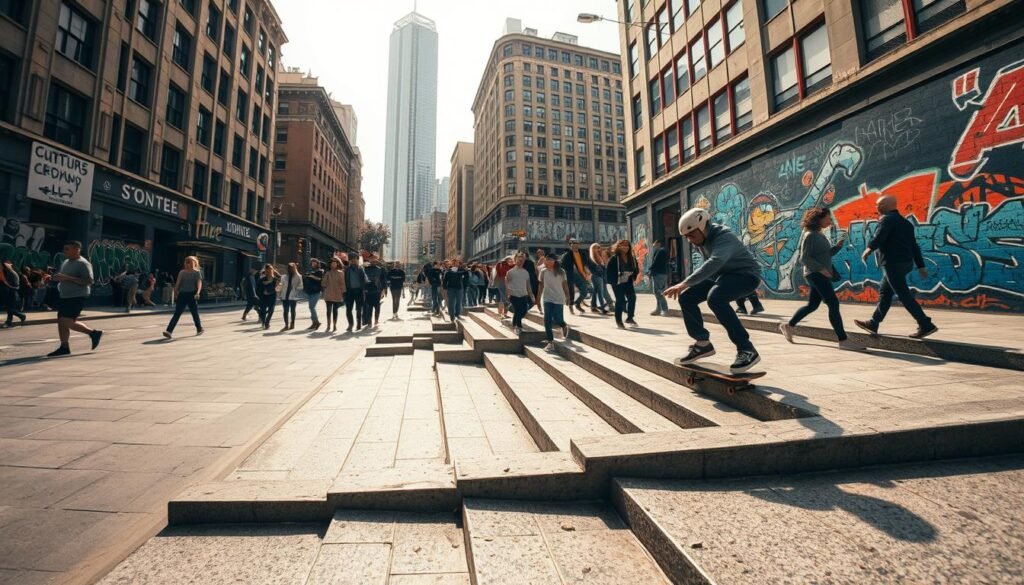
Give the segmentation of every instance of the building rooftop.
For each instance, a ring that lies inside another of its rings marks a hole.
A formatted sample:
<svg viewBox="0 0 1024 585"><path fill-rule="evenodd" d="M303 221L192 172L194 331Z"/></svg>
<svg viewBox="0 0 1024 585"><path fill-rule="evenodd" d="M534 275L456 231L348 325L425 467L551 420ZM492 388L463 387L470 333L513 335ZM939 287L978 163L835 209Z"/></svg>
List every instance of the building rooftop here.
<svg viewBox="0 0 1024 585"><path fill-rule="evenodd" d="M394 31L410 25L415 25L424 27L436 33L436 22L414 11L408 14L397 21L394 26Z"/></svg>

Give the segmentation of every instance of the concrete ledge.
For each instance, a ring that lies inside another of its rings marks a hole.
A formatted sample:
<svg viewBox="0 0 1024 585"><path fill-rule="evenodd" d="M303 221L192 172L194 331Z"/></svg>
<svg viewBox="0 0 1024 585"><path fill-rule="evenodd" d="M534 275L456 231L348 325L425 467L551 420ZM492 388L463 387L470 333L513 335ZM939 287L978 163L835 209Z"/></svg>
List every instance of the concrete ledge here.
<svg viewBox="0 0 1024 585"><path fill-rule="evenodd" d="M172 314L175 308L161 305L154 308L139 308L130 313L122 311L117 312L109 311L97 311L95 307L86 307L78 320L84 322L117 318L136 317L159 314ZM199 303L199 308L203 313L215 311L220 312L246 307L246 301L206 301ZM22 325L15 325L15 327L42 325L52 325L57 324L56 311L33 311L27 314L28 320ZM255 315L251 321L256 320Z"/></svg>
<svg viewBox="0 0 1024 585"><path fill-rule="evenodd" d="M419 333L414 333L412 337L414 342L418 339L429 339L432 343L453 344L461 344L463 340L462 335L457 331L454 330L450 331L435 331Z"/></svg>
<svg viewBox="0 0 1024 585"><path fill-rule="evenodd" d="M495 337L471 315L470 319L459 319L458 328L469 346L476 350L494 353L521 353L522 345L519 339L501 336Z"/></svg>
<svg viewBox="0 0 1024 585"><path fill-rule="evenodd" d="M346 473L339 476L327 492L327 500L332 508L426 511L451 511L457 508L461 500L457 492L452 468L448 466L427 466L419 468L393 468L361 472Z"/></svg>
<svg viewBox="0 0 1024 585"><path fill-rule="evenodd" d="M538 447L541 452L556 452L560 450L554 440L547 432L531 411L518 395L488 356L484 355L483 360L485 366L513 410Z"/></svg>
<svg viewBox="0 0 1024 585"><path fill-rule="evenodd" d="M462 497L472 497L533 500L574 500L600 497L604 492L602 484L594 481L594 475L586 473L568 452L543 452L488 458L460 460L455 463L457 487Z"/></svg>
<svg viewBox="0 0 1024 585"><path fill-rule="evenodd" d="M480 364L483 358L483 352L463 346L455 349L434 349L433 353L434 363L469 363Z"/></svg>
<svg viewBox="0 0 1024 585"><path fill-rule="evenodd" d="M214 523L277 522L304 522L321 521L332 517L334 508L328 504L327 493L331 483L329 479L308 481L230 481L202 484L189 489L168 503L168 523L172 525Z"/></svg>
<svg viewBox="0 0 1024 585"><path fill-rule="evenodd" d="M414 352L414 347L411 342L409 343L375 344L367 346L365 353L366 357L394 356L397 355L412 355Z"/></svg>
<svg viewBox="0 0 1024 585"><path fill-rule="evenodd" d="M375 344L396 344L411 343L415 340L413 335L383 335L375 337Z"/></svg>

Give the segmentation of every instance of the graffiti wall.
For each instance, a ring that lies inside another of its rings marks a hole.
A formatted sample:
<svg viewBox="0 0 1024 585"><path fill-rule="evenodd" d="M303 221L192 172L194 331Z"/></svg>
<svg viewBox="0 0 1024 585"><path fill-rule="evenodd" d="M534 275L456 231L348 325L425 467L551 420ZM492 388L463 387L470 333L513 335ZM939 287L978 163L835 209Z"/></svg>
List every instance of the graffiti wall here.
<svg viewBox="0 0 1024 585"><path fill-rule="evenodd" d="M836 219L830 239L846 234L846 245L834 259L842 279L840 299L870 302L876 300L880 272L873 257L865 264L859 257L878 226L875 202L882 193L897 196L901 212L917 225L916 234L929 273L925 279L914 273L911 282L925 304L974 309L1024 311L1024 45L1018 45L932 81L848 119L816 131L785 147L689 189L690 205L708 208L716 220L737 231L762 265L766 295L795 298L808 293L798 263L801 217L806 209L816 206L830 207Z"/></svg>
<svg viewBox="0 0 1024 585"><path fill-rule="evenodd" d="M638 264L641 269L635 280L634 285L637 291L649 292L651 289L651 284L646 274L648 255L650 248L650 240L649 227L646 213L641 213L630 216L631 240L633 248L633 252Z"/></svg>
<svg viewBox="0 0 1024 585"><path fill-rule="evenodd" d="M135 270L146 272L150 271L150 250L136 244L127 243L119 240L98 239L91 242L86 255L93 267L95 283L101 286L109 283L111 279L126 270Z"/></svg>
<svg viewBox="0 0 1024 585"><path fill-rule="evenodd" d="M2 229L0 236L0 261L10 259L16 270L21 270L25 266L42 269L51 266L59 266L64 259L61 250L62 242L48 233L44 227L25 222L15 218L8 218L0 217L0 225Z"/></svg>

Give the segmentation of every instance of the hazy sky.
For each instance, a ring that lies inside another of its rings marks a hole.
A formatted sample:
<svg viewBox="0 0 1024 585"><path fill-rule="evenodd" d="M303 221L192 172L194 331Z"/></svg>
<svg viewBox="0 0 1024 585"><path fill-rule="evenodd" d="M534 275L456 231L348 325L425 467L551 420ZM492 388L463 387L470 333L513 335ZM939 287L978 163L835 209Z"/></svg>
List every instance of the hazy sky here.
<svg viewBox="0 0 1024 585"><path fill-rule="evenodd" d="M413 9L413 0L272 0L290 40L282 49L282 64L312 73L336 100L354 105L359 122L357 142L363 155L363 190L368 218L378 220L382 217L383 179L389 37L395 22ZM575 19L579 12L591 12L615 19L616 0L418 0L417 11L436 21L439 37L439 57L437 148L437 173L439 177L449 174L451 154L456 141L473 141L472 102L493 43L501 36L506 17L521 18L524 27L537 28L539 36L549 38L556 31L578 35L581 45L619 53L617 24L610 22L582 24Z"/></svg>

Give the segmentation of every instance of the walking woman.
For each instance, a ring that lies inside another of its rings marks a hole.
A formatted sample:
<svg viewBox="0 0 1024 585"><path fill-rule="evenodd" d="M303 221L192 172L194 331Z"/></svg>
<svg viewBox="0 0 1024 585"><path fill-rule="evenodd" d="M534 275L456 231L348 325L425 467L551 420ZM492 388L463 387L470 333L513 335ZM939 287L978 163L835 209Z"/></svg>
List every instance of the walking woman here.
<svg viewBox="0 0 1024 585"><path fill-rule="evenodd" d="M281 283L281 277L273 265L267 263L262 270L258 285L258 289L261 309L260 314L261 319L264 330L269 330L271 319L274 312L277 300L278 291Z"/></svg>
<svg viewBox="0 0 1024 585"><path fill-rule="evenodd" d="M546 339L545 349L551 351L555 349L554 342L553 329L556 325L560 327L564 339L568 339L569 333L569 328L564 319L564 307L569 298L569 292L567 276L557 259L553 255L545 258L546 268L541 272L540 283L540 295L544 308L544 316Z"/></svg>
<svg viewBox="0 0 1024 585"><path fill-rule="evenodd" d="M325 331L336 332L340 307L344 304L346 287L344 273L341 260L336 257L332 257L329 262L329 269L323 276L322 284L323 292L323 298L326 304L326 327Z"/></svg>
<svg viewBox="0 0 1024 585"><path fill-rule="evenodd" d="M802 220L802 226L804 231L800 245L800 258L803 265L803 274L810 288L807 304L797 310L789 321L780 325L780 331L791 344L795 326L804 318L816 310L823 301L828 308L829 321L837 336L839 349L857 351L864 350L863 346L848 339L845 332L838 299L833 288L833 281L839 279L831 258L842 249L844 241L840 239L833 247L822 231L833 225L829 209L816 207L806 210Z"/></svg>
<svg viewBox="0 0 1024 585"><path fill-rule="evenodd" d="M493 282L496 289L497 295L498 312L502 320L507 319L507 305L508 301L506 284L507 282L507 274L516 266L512 256L508 256L496 264L493 270Z"/></svg>
<svg viewBox="0 0 1024 585"><path fill-rule="evenodd" d="M288 272L282 281L282 299L283 313L285 325L280 331L285 331L294 329L295 323L297 303L303 296L303 278L299 271L297 263L293 262L288 264Z"/></svg>
<svg viewBox="0 0 1024 585"><path fill-rule="evenodd" d="M174 313L163 336L169 340L186 306L190 312L198 335L202 335L204 331L202 327L197 302L203 286L202 274L199 269L199 259L195 256L187 256L184 261L184 267L178 274L173 288L176 301Z"/></svg>
<svg viewBox="0 0 1024 585"><path fill-rule="evenodd" d="M605 285L606 281L606 267L608 258L604 248L597 243L592 243L589 249L590 258L593 264L591 271L591 281L594 291L594 296L591 306L591 312L595 313L599 311L604 315L608 314L607 306L608 302Z"/></svg>
<svg viewBox="0 0 1024 585"><path fill-rule="evenodd" d="M611 282L615 298L615 319L619 328L624 328L622 317L624 312L627 316L626 323L634 326L638 325L634 319L636 300L636 294L634 286L634 280L639 271L639 266L632 252L629 240L622 239L617 242L613 248L614 252L606 267L606 278Z"/></svg>
<svg viewBox="0 0 1024 585"><path fill-rule="evenodd" d="M513 331L519 336L522 332L522 320L535 300L534 292L531 287L531 280L529 271L525 268L526 254L520 251L515 258L515 265L506 275L505 280L508 298L513 308L512 325Z"/></svg>

